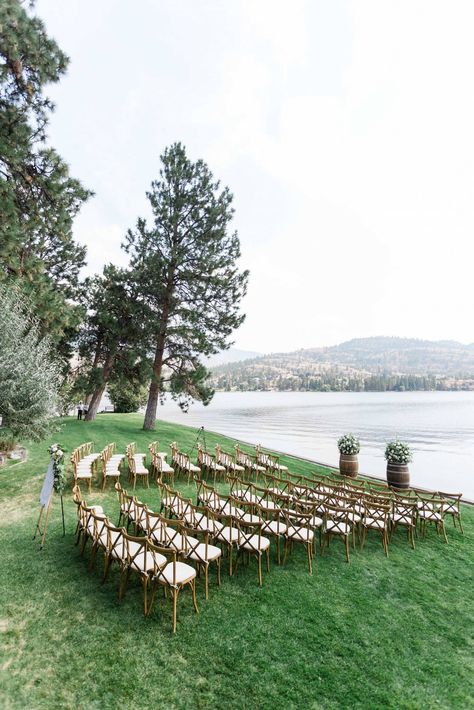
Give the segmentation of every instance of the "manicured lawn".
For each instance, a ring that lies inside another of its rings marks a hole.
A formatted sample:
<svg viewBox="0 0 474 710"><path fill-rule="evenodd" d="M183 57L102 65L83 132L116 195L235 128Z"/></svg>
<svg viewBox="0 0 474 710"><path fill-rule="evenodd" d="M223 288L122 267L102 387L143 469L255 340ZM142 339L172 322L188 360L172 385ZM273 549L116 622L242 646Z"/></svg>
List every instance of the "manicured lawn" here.
<svg viewBox="0 0 474 710"><path fill-rule="evenodd" d="M194 613L188 590L179 595L177 636L171 635L171 603L158 596L150 619L143 618L141 585L133 576L124 601L117 604L118 576L115 568L105 585L101 585L102 558L90 574L74 543L75 509L69 491L65 499L67 535L62 538L59 499L55 499L44 551L31 541L39 509L38 497L47 461L47 443L30 446L29 462L0 472L0 543L1 547L0 624L0 708L273 708L465 708L473 706L473 558L474 508L463 506L464 537L448 523L448 546L431 529L412 551L403 532L397 533L386 560L378 537L370 537L365 550L352 552L350 565L345 562L342 542L334 541L323 557L316 556L312 578L308 574L304 549L296 549L284 567L277 567L272 543L272 572L264 574L264 587L258 588L255 561L229 578L225 564L221 589L216 587L215 572L211 572L209 602L204 599L203 580L198 580L199 616ZM59 441L70 450L83 441L94 440L97 451L110 441L116 441L121 452L128 441L136 441L141 452L154 437L164 448L175 438L186 452L196 440L196 430L159 422L156 437L141 431L141 415L101 415L95 423L61 420L61 429L50 441ZM118 502L111 490L102 494L95 485L87 501L100 503L116 523ZM158 489L154 486L137 492L152 508L159 509ZM316 467L288 458L291 471L308 471ZM176 487L191 495L195 490L179 482ZM206 435L209 449L219 437ZM234 442L219 438L229 450Z"/></svg>

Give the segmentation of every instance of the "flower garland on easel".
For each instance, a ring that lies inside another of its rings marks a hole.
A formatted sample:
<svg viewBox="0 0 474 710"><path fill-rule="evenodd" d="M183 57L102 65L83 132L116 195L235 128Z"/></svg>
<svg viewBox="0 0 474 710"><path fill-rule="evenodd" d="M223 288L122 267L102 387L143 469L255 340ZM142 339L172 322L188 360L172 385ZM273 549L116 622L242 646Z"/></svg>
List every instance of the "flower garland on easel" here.
<svg viewBox="0 0 474 710"><path fill-rule="evenodd" d="M55 491L60 495L62 495L66 486L65 463L65 450L57 443L51 445L48 450L52 460L53 464L54 483L53 486Z"/></svg>
<svg viewBox="0 0 474 710"><path fill-rule="evenodd" d="M54 478L53 487L56 493L60 494L63 532L63 538L65 535L65 521L64 516L63 493L67 483L65 471L65 451L60 444L56 443L50 446L48 450L53 466L53 474Z"/></svg>

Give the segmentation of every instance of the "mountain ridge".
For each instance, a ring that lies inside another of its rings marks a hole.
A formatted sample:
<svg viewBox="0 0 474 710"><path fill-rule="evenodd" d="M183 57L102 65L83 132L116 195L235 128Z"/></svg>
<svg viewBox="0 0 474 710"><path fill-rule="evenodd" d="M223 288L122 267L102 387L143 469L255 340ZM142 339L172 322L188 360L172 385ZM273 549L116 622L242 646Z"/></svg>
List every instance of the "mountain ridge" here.
<svg viewBox="0 0 474 710"><path fill-rule="evenodd" d="M465 344L452 340L431 341L423 339L388 336L375 336L367 338L355 338L336 345L316 348L305 348L288 352L272 353L211 368L211 384L219 389L241 389L247 387L251 389L357 389L417 389L469 389L474 388L474 343Z"/></svg>

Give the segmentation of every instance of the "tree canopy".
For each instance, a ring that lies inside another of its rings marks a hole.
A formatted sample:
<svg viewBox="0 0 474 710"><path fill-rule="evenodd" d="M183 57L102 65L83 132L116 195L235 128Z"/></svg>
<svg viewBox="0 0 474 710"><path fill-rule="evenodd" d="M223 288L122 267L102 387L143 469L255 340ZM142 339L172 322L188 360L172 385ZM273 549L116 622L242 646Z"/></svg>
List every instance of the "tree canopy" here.
<svg viewBox="0 0 474 710"><path fill-rule="evenodd" d="M50 339L41 336L39 325L32 313L32 304L20 292L17 288L10 288L0 285L0 416L15 436L30 439L40 439L49 431L51 417L55 414L58 403L58 392L60 384L60 368L52 357Z"/></svg>
<svg viewBox="0 0 474 710"><path fill-rule="evenodd" d="M46 128L54 104L43 94L47 83L57 82L65 72L69 61L53 39L49 38L40 19L30 15L21 0L2 0L0 9L0 281L17 281L33 301L40 331L48 334L65 356L70 355L69 340L80 320L81 313L71 299L76 298L80 269L84 265L86 249L75 242L72 233L73 220L81 206L91 193L69 174L68 166L52 147L47 145Z"/></svg>
<svg viewBox="0 0 474 710"><path fill-rule="evenodd" d="M200 359L230 346L229 337L245 318L239 311L241 300L246 291L248 271L239 271L240 243L236 232L228 231L233 216L232 195L227 187L221 188L204 161L192 162L179 142L166 149L161 157L160 178L152 182L151 189L147 194L153 212L153 223L149 225L145 219L139 219L135 229L128 232L124 246L129 255L133 279L148 310L147 344L153 358L153 372L144 424L144 428L151 429L155 426L157 404L163 389L165 376L169 373L170 390L183 407L191 398L199 398L206 404L214 394L207 384L207 371Z"/></svg>

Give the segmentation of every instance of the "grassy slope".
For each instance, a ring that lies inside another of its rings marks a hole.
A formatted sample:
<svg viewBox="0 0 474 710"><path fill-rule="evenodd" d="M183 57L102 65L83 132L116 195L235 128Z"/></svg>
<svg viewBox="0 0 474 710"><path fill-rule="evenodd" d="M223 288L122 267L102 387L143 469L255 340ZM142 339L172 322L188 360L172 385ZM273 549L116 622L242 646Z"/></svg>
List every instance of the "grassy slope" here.
<svg viewBox="0 0 474 710"><path fill-rule="evenodd" d="M31 446L29 462L0 473L0 573L0 707L10 708L228 707L237 708L370 708L467 707L474 702L472 667L473 592L472 567L474 508L464 507L465 535L461 536L448 522L449 546L444 545L433 530L412 552L403 533L397 535L385 560L378 538L370 539L364 552L353 552L350 566L344 562L343 546L335 540L323 558L316 557L313 577L308 576L304 551L296 549L284 568L277 568L272 544L272 567L261 590L257 585L255 562L240 568L235 579L224 573L222 587L217 589L212 571L209 602L204 601L202 581L198 581L199 616L194 613L188 591L179 598L177 636L170 634L171 605L160 597L149 620L142 618L140 584L134 578L120 607L117 601L118 576L115 570L105 585L100 585L101 560L90 575L74 544L75 511L69 493L65 499L67 534L61 537L59 501L55 502L44 551L40 552L31 540L38 512L38 496L47 460L47 444ZM116 441L122 451L127 441L136 440L141 451L152 438L140 429L139 415L103 415L93 424L66 419L55 438L70 450L84 440L94 440L98 451L107 441ZM191 449L196 431L160 422L157 434L163 448L176 438L184 451ZM101 503L116 521L118 504L112 492L100 493L94 488L91 500ZM139 495L154 508L158 508L158 491L153 486ZM290 459L292 470L308 470L309 464ZM208 435L208 448L218 440Z"/></svg>

